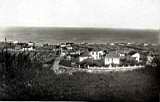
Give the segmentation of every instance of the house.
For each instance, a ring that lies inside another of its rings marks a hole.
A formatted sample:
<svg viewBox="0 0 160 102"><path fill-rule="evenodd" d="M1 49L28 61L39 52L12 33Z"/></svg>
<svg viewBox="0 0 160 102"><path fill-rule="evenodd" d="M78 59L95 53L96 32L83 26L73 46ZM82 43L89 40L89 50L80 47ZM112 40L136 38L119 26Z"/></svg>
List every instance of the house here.
<svg viewBox="0 0 160 102"><path fill-rule="evenodd" d="M154 57L152 52L151 52L147 55L147 59L146 63L147 65L151 65L151 64L153 61Z"/></svg>
<svg viewBox="0 0 160 102"><path fill-rule="evenodd" d="M34 51L36 50L32 48L34 47L29 47L27 48L22 48L21 51Z"/></svg>
<svg viewBox="0 0 160 102"><path fill-rule="evenodd" d="M142 44L145 46L146 46L150 45L147 43Z"/></svg>
<svg viewBox="0 0 160 102"><path fill-rule="evenodd" d="M65 56L67 53L67 51L65 47L61 47L60 50L61 56Z"/></svg>
<svg viewBox="0 0 160 102"><path fill-rule="evenodd" d="M74 51L76 50L73 50L68 53L71 55L80 55L80 50Z"/></svg>
<svg viewBox="0 0 160 102"><path fill-rule="evenodd" d="M33 47L34 45L34 43L32 42L28 42L28 46Z"/></svg>
<svg viewBox="0 0 160 102"><path fill-rule="evenodd" d="M67 53L65 50L61 50L61 56L65 56Z"/></svg>
<svg viewBox="0 0 160 102"><path fill-rule="evenodd" d="M137 52L131 55L132 59L133 58L138 62L140 62L140 53Z"/></svg>
<svg viewBox="0 0 160 102"><path fill-rule="evenodd" d="M125 53L119 53L120 58L121 57L125 57Z"/></svg>
<svg viewBox="0 0 160 102"><path fill-rule="evenodd" d="M118 53L116 52L110 52L108 55L107 53L104 59L104 64L107 65L113 64L117 65L120 64L120 57Z"/></svg>
<svg viewBox="0 0 160 102"><path fill-rule="evenodd" d="M60 46L61 48L66 47L66 44L65 43L61 43Z"/></svg>
<svg viewBox="0 0 160 102"><path fill-rule="evenodd" d="M18 44L20 42L16 41L13 41L13 44Z"/></svg>
<svg viewBox="0 0 160 102"><path fill-rule="evenodd" d="M15 50L19 50L23 48L28 47L28 44L26 43L19 43L15 44Z"/></svg>
<svg viewBox="0 0 160 102"><path fill-rule="evenodd" d="M37 47L43 47L43 44L36 42L35 45Z"/></svg>
<svg viewBox="0 0 160 102"><path fill-rule="evenodd" d="M72 50L73 49L72 46L67 46L66 49L68 50Z"/></svg>
<svg viewBox="0 0 160 102"><path fill-rule="evenodd" d="M154 56L148 55L147 58L147 62L146 63L147 65L151 65L152 62L154 58L152 57Z"/></svg>
<svg viewBox="0 0 160 102"><path fill-rule="evenodd" d="M115 45L115 43L110 43L111 46Z"/></svg>
<svg viewBox="0 0 160 102"><path fill-rule="evenodd" d="M72 44L73 46L73 43L67 42L67 43L60 46L65 47L66 47L67 50L72 50L73 49Z"/></svg>
<svg viewBox="0 0 160 102"><path fill-rule="evenodd" d="M70 42L66 42L66 46L71 46L75 43Z"/></svg>
<svg viewBox="0 0 160 102"><path fill-rule="evenodd" d="M80 54L79 58L79 62L81 62L86 59L91 58L93 58L88 54L90 53L86 51L84 52L81 54Z"/></svg>
<svg viewBox="0 0 160 102"><path fill-rule="evenodd" d="M89 54L94 60L98 60L102 59L102 58L104 54L105 53L101 50L93 50L89 52Z"/></svg>

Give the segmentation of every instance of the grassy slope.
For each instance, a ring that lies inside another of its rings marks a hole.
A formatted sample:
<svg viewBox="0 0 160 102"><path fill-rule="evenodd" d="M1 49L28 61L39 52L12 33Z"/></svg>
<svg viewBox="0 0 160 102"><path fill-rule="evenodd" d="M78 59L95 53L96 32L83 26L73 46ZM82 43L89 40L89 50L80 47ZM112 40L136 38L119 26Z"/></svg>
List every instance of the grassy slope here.
<svg viewBox="0 0 160 102"><path fill-rule="evenodd" d="M28 58L28 63L27 60L24 60L29 57L26 56L20 55L19 55L19 56L16 61L18 66L13 67L14 63L10 63L13 61L11 56L8 56L7 59L11 59L6 61L7 69L8 73L6 75L8 79L3 80L6 81L8 86L7 88L3 89L2 85L0 83L0 99L11 100L96 100L121 101L140 101L144 102L148 101L148 102L157 100L158 102L158 95L160 92L160 72L159 68L155 69L152 68L137 70L130 72L116 72L101 74L94 74L84 73L77 72L72 75L65 74L55 75L54 72L48 69L44 68L41 67L41 64L36 61L32 64ZM2 97L2 94L5 95L1 90L1 89L6 92L6 96ZM1 70L1 75L3 72L3 70ZM30 85L26 84L29 82ZM4 57L5 56L1 57L3 59ZM3 67L1 66L0 70ZM1 79L0 82L2 81Z"/></svg>
<svg viewBox="0 0 160 102"><path fill-rule="evenodd" d="M160 80L158 78L159 76L157 70L152 70L148 69L150 70L140 70L132 72L120 72L101 74L97 74L79 73L75 73L71 76L70 76L66 74L58 75L54 75L52 72L48 72L48 74L41 74L41 76L35 79L39 85L40 86L34 88L37 89L41 89L37 91L36 91L35 95L31 97L34 99L37 99L37 97L41 97L41 99L47 100L51 99L58 100L99 100L120 101L129 101L127 100L134 101L151 101L158 100L158 93L160 92L160 88L159 84Z"/></svg>

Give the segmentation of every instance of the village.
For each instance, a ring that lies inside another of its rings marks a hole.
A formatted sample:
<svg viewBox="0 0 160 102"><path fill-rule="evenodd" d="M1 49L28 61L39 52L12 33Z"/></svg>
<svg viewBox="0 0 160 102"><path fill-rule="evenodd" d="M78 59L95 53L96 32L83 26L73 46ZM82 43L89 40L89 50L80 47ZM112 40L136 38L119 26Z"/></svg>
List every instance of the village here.
<svg viewBox="0 0 160 102"><path fill-rule="evenodd" d="M7 51L9 51L13 53L28 53L32 60L36 57L39 61L43 63L43 67L48 67L54 70L58 70L61 68L66 70L66 68L91 69L98 69L96 68L103 69L107 69L112 68L110 69L123 68L130 68L128 69L134 68L148 66L156 66L156 63L153 63L153 61L154 57L160 55L154 51L154 47L157 45L146 43L130 43L114 42L103 44L83 43L63 42L60 43L55 45L43 44L39 43L29 42L9 41L5 40L5 41L0 43L0 48L4 50L6 47Z"/></svg>
<svg viewBox="0 0 160 102"><path fill-rule="evenodd" d="M116 43L111 42L113 43L101 44L91 44L83 43L79 44L69 43L61 43L60 46L60 57L61 55L60 65L77 68L88 69L92 69L92 71L97 69L101 69L101 71L104 71L106 69L111 69L111 71L117 69L123 70L124 69L130 70L147 66L156 66L155 62L154 64L153 61L154 57L159 55L153 49L153 47L156 45L145 43L120 43L114 42Z"/></svg>

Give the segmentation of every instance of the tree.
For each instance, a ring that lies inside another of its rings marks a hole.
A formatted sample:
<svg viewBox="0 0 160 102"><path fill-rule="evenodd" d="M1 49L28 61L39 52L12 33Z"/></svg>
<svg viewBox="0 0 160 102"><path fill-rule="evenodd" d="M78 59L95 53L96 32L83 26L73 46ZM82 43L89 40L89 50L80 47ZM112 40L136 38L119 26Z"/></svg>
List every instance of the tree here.
<svg viewBox="0 0 160 102"><path fill-rule="evenodd" d="M25 52L19 53L15 53L13 54L9 52L5 51L2 50L0 53L0 57L1 71L0 69L1 81L4 86L5 91L6 92L4 93L8 95L7 99L24 99L29 97L31 93L30 93L32 89L33 84L32 80L36 77L37 73L38 75L41 69L42 71L42 64L36 60L37 59L31 61L31 60L28 53L27 55Z"/></svg>

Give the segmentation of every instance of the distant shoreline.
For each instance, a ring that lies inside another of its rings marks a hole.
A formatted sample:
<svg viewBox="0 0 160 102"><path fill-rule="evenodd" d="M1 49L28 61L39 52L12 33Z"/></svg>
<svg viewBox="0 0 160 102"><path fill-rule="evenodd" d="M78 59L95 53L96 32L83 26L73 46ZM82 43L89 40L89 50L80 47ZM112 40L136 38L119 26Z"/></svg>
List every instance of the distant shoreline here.
<svg viewBox="0 0 160 102"><path fill-rule="evenodd" d="M5 37L10 40L26 41L32 41L36 42L56 44L56 43L68 41L78 42L97 43L103 43L110 42L114 41L114 42L118 41L125 42L144 42L159 43L159 31L157 30L152 30L132 29L128 29L102 28L94 28L86 27L88 28L82 27L59 27L8 27L6 28L0 28L0 40L4 40Z"/></svg>

